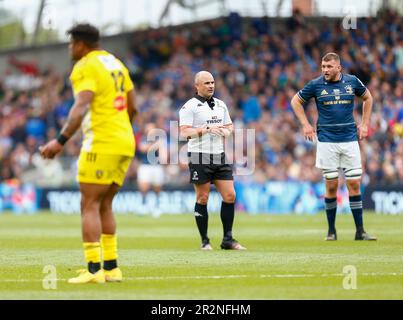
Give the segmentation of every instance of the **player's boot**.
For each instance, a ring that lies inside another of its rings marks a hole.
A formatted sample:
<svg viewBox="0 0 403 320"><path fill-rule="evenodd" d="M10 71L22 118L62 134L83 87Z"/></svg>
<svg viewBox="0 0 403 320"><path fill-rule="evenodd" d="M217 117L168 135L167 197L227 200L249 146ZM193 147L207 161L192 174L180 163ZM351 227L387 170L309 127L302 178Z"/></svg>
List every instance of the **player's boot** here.
<svg viewBox="0 0 403 320"><path fill-rule="evenodd" d="M105 277L104 272L102 269L97 272L94 274L90 273L87 269L83 269L76 271L80 274L78 276L74 278L69 278L68 283L73 284L77 284L96 283L105 283Z"/></svg>
<svg viewBox="0 0 403 320"><path fill-rule="evenodd" d="M221 249L228 250L246 250L246 248L242 246L239 242L232 238L232 239L227 240L225 239L224 238L221 244Z"/></svg>
<svg viewBox="0 0 403 320"><path fill-rule="evenodd" d="M119 269L121 268L115 268L111 270L104 270L105 278L106 282L121 282L123 278L122 273L123 272Z"/></svg>
<svg viewBox="0 0 403 320"><path fill-rule="evenodd" d="M213 249L209 241L203 241L201 246L201 250L205 250L208 251L213 250Z"/></svg>
<svg viewBox="0 0 403 320"><path fill-rule="evenodd" d="M325 237L325 241L336 241L337 239L337 235L336 230L333 232L329 231L327 236Z"/></svg>
<svg viewBox="0 0 403 320"><path fill-rule="evenodd" d="M356 232L355 236L355 240L359 240L376 241L377 239L377 237L369 235L369 234L364 231L362 232Z"/></svg>

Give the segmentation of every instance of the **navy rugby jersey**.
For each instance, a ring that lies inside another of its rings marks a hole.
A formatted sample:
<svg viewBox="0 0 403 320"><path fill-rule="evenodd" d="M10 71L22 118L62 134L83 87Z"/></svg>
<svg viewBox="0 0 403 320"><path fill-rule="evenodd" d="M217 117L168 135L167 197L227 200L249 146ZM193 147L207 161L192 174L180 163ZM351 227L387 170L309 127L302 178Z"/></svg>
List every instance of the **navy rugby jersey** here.
<svg viewBox="0 0 403 320"><path fill-rule="evenodd" d="M342 74L340 80L333 82L326 81L323 75L308 82L304 88L297 93L299 97L305 104L310 98L315 98L315 100L319 115L317 123L317 134L319 142L343 142L358 141L357 130L353 115L354 103L354 96L363 97L367 89L363 84L356 76L347 74Z"/></svg>

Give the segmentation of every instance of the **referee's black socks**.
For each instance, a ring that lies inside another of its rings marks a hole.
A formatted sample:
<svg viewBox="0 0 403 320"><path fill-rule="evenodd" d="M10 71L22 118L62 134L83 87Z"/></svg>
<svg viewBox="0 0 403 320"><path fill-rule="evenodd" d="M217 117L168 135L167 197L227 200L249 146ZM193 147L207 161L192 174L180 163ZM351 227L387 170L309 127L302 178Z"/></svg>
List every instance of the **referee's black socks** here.
<svg viewBox="0 0 403 320"><path fill-rule="evenodd" d="M208 225L208 216L207 205L204 205L197 203L195 205L195 218L198 229L203 243L208 243L209 239L207 235Z"/></svg>
<svg viewBox="0 0 403 320"><path fill-rule="evenodd" d="M232 230L234 218L235 209L235 205L234 203L230 203L222 202L221 211L220 216L221 214L221 220L223 225L224 239L225 240L231 240L232 238Z"/></svg>

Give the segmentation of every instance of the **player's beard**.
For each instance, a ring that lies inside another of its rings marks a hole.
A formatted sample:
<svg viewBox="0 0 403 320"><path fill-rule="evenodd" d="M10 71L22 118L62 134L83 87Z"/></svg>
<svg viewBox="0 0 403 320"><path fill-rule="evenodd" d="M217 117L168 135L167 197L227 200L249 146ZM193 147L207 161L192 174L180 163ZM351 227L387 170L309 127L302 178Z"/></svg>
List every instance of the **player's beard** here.
<svg viewBox="0 0 403 320"><path fill-rule="evenodd" d="M337 73L327 75L327 77L325 74L325 79L328 81L333 82L338 81L340 77L340 72L335 72Z"/></svg>

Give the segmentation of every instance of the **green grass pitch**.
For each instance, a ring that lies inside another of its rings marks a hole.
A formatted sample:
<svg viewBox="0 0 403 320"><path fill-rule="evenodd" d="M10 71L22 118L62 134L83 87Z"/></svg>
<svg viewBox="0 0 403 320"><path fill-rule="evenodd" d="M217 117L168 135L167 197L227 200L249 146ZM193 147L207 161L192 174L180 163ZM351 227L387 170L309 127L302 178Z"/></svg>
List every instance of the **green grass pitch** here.
<svg viewBox="0 0 403 320"><path fill-rule="evenodd" d="M345 299L403 299L403 216L386 216L367 213L363 218L369 232L380 237L377 242L354 241L354 223L351 215L337 215L338 242L323 242L326 231L326 215L306 216L289 215L285 216L237 214L234 227L234 237L249 249L245 251L224 251L219 249L222 232L219 214L210 215L210 237L215 250L210 252L201 251L193 215L165 216L158 218L127 215L117 216L119 241L119 263L126 279L121 283L70 285L65 280L75 275L75 270L85 266L81 244L80 217L76 215L68 216L55 215L45 212L35 216L15 216L8 213L0 214L0 299L143 299L147 300L168 299L178 300L185 299ZM47 289L43 288L44 266L54 266L57 273L57 289ZM344 266L354 266L356 272L356 289L351 289L353 273L343 273ZM350 284L350 290L343 288L343 283Z"/></svg>

